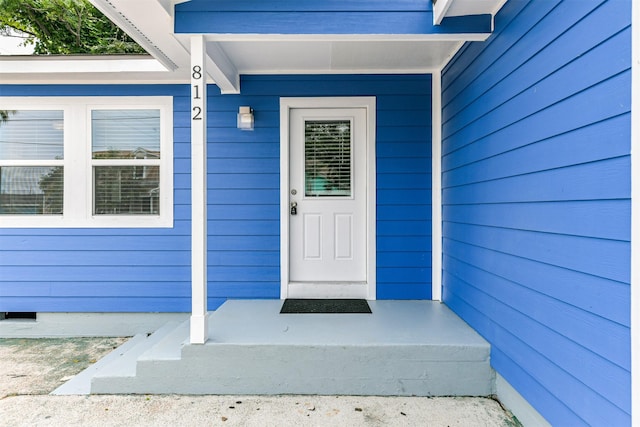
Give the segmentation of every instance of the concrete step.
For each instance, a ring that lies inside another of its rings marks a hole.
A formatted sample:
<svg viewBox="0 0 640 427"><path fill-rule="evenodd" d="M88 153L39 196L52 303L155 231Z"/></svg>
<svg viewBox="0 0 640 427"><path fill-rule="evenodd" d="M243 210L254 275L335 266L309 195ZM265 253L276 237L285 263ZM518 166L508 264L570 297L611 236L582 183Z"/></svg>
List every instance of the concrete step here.
<svg viewBox="0 0 640 427"><path fill-rule="evenodd" d="M189 320L188 320L176 325L149 348L139 356L138 361L157 360L179 360L181 357L182 348L189 343Z"/></svg>
<svg viewBox="0 0 640 427"><path fill-rule="evenodd" d="M108 354L72 378L50 393L52 395L86 395L90 394L91 388L91 380L99 371L112 363L114 363L130 350L140 344L147 340L147 334L137 334L128 340Z"/></svg>
<svg viewBox="0 0 640 427"><path fill-rule="evenodd" d="M175 328L137 357L134 376L95 377L92 392L102 393L259 394L418 395L423 396L461 395L486 396L494 393L494 378L490 363L490 345L443 304L427 301L371 301L372 314L279 315L280 300L261 301L229 301L211 316L209 341L204 345L188 345L188 323Z"/></svg>
<svg viewBox="0 0 640 427"><path fill-rule="evenodd" d="M170 321L152 334L139 341L124 352L122 352L116 357L112 358L91 376L91 385L90 389L92 394L101 394L128 393L127 388L135 379L136 375L138 360L141 356L147 352L153 351L166 359L179 359L179 353L177 358L173 349L167 353L164 352L164 347L159 344L168 337L170 337L171 342L175 343L173 332L186 322Z"/></svg>
<svg viewBox="0 0 640 427"><path fill-rule="evenodd" d="M493 375L488 358L480 356L474 358L465 350L466 357L462 360L450 360L433 357L433 346L340 346L219 344L186 348L181 361L149 361L139 364L139 374L129 391L135 393L219 394L292 394L442 396L460 395L469 396L486 396L492 394Z"/></svg>

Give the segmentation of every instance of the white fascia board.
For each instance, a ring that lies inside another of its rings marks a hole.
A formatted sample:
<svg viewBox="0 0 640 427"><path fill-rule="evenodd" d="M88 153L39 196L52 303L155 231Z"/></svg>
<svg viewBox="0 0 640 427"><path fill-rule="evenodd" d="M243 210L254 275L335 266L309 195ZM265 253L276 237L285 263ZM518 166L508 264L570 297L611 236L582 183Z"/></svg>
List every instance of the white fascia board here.
<svg viewBox="0 0 640 427"><path fill-rule="evenodd" d="M205 35L207 42L276 42L280 41L291 42L318 42L363 41L367 42L376 41L444 41L485 41L492 33L468 33L446 34L250 34L209 34ZM190 34L176 34L176 37L187 40Z"/></svg>
<svg viewBox="0 0 640 427"><path fill-rule="evenodd" d="M491 23L493 32L495 29L495 20L496 16L498 13L506 3L509 0L500 0L495 6L494 10L491 12L492 18Z"/></svg>
<svg viewBox="0 0 640 427"><path fill-rule="evenodd" d="M18 73L0 74L0 84L6 84L19 85L23 84L54 85L82 84L89 85L122 84L135 84L139 85L162 84L184 84L189 81L187 73L170 73L165 71L163 72L155 72L99 73L86 74L70 73L42 73L22 74Z"/></svg>
<svg viewBox="0 0 640 427"><path fill-rule="evenodd" d="M506 3L509 0L501 0L496 3L494 8L491 12L491 14L495 17L497 14L502 8Z"/></svg>
<svg viewBox="0 0 640 427"><path fill-rule="evenodd" d="M242 75L282 75L286 74L297 75L350 75L373 74L380 74L384 75L393 74L431 74L439 71L442 67L421 67L419 68L395 68L391 69L379 68L350 68L338 69L320 68L312 70L302 68L300 69L267 69L239 70Z"/></svg>
<svg viewBox="0 0 640 427"><path fill-rule="evenodd" d="M171 72L167 71L164 66L151 56L126 56L122 57L108 56L62 56L58 57L44 56L31 56L17 57L0 58L0 81L4 84L146 84L175 83L185 83L189 79L187 69L182 69Z"/></svg>
<svg viewBox="0 0 640 427"><path fill-rule="evenodd" d="M494 17L506 2L508 0L437 0L433 6L433 19L434 25L440 25L442 21L445 17L460 16L466 16L488 14L492 15L492 23Z"/></svg>
<svg viewBox="0 0 640 427"><path fill-rule="evenodd" d="M433 21L434 25L440 25L446 14L453 2L453 0L437 0L433 5Z"/></svg>
<svg viewBox="0 0 640 427"><path fill-rule="evenodd" d="M103 72L107 73L120 72L166 72L166 68L151 56L136 56L132 57L120 56L108 56L16 56L0 59L0 75L15 73L19 74L32 73L71 73L94 73Z"/></svg>

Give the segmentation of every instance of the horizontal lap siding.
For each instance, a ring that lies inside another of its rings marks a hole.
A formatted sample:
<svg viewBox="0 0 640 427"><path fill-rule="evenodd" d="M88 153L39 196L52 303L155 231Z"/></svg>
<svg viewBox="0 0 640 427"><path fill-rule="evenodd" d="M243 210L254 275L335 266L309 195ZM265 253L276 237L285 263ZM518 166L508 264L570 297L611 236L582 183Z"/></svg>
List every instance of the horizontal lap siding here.
<svg viewBox="0 0 640 427"><path fill-rule="evenodd" d="M406 0L387 2L377 0L363 1L316 0L267 2L260 0L222 1L192 0L192 1L175 5L175 33L238 34L420 34L449 33L489 33L491 29L491 15L483 15L444 18L442 25L433 25L432 1L428 0Z"/></svg>
<svg viewBox="0 0 640 427"><path fill-rule="evenodd" d="M492 365L553 425L627 425L630 421L630 294L630 1L588 1L508 2L496 19L496 32L487 42L466 44L443 72L443 145L444 301L492 343Z"/></svg>
<svg viewBox="0 0 640 427"><path fill-rule="evenodd" d="M153 229L4 229L0 227L0 311L57 312L95 311L100 312L190 311L190 186L188 161L189 157L189 92L187 86L93 86L85 85L50 86L0 86L0 96L133 96L174 96L174 173L174 228Z"/></svg>
<svg viewBox="0 0 640 427"><path fill-rule="evenodd" d="M431 76L242 76L242 95L209 95L209 245L209 295L216 298L233 297L276 298L280 297L279 250L279 101L280 97L349 96L376 96L377 100L377 260L377 298L430 298L431 254L430 232L431 228L430 122ZM243 132L236 129L235 116L240 105L249 105L255 110L255 131Z"/></svg>
<svg viewBox="0 0 640 427"><path fill-rule="evenodd" d="M280 225L279 196L280 164L279 97L284 96L377 96L378 238L378 298L430 298L431 257L430 128L430 76L247 76L242 79L243 95L221 95L215 86L210 86L208 104L208 159L209 308L214 309L227 298L280 298ZM190 301L190 105L188 86L1 86L2 96L123 96L174 95L174 227L170 229L0 229L0 311L190 311ZM236 114L240 105L250 105L255 110L256 128L252 133L236 129Z"/></svg>
<svg viewBox="0 0 640 427"><path fill-rule="evenodd" d="M221 95L215 87L210 86L208 101L208 183L208 264L209 298L279 298L280 280L279 163L279 124L278 99L273 97L267 99L243 90L244 97ZM249 105L255 110L256 126L253 132L240 131L236 127L236 117L239 105Z"/></svg>

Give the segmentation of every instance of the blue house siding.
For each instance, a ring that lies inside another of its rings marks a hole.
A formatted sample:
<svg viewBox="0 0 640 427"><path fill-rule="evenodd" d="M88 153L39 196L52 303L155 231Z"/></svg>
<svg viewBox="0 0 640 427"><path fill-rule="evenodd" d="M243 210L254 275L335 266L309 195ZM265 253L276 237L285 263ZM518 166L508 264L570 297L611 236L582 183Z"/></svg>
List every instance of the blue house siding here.
<svg viewBox="0 0 640 427"><path fill-rule="evenodd" d="M280 162L279 101L280 96L377 96L378 240L378 298L430 298L431 127L431 76L414 76L247 76L242 78L243 95L221 95L215 86L210 86L208 104L208 160L209 308L214 309L227 298L280 298L279 175ZM187 85L97 86L0 86L0 96L129 96L174 95L174 229L0 229L0 311L98 311L190 311L190 110L189 89ZM256 128L252 133L236 130L236 114L240 105L250 105L255 110Z"/></svg>
<svg viewBox="0 0 640 427"><path fill-rule="evenodd" d="M175 33L236 34L411 34L491 33L491 15L483 15L445 18L439 26L433 25L432 0L405 0L390 2L384 2L376 0L355 0L351 1L329 0L307 1L284 0L276 3L257 0L229 0L212 2L207 0L192 0L192 1L175 5Z"/></svg>
<svg viewBox="0 0 640 427"><path fill-rule="evenodd" d="M209 297L280 298L279 178L280 158L279 97L350 96L377 96L377 295L378 299L418 299L431 297L431 172L431 77L427 75L389 76L241 76L242 95L220 95L213 87L208 100L209 164ZM249 105L255 110L255 131L243 132L236 129L235 119L239 105Z"/></svg>
<svg viewBox="0 0 640 427"><path fill-rule="evenodd" d="M184 158L188 161L190 148L189 119L189 88L183 85L103 86L74 85L58 86L30 85L11 86L0 86L0 96L174 96L174 145L175 149L174 216L174 228L150 229L10 229L0 227L0 311L59 312L93 312L190 311L190 189L189 170L182 166Z"/></svg>
<svg viewBox="0 0 640 427"><path fill-rule="evenodd" d="M492 343L492 365L553 425L628 425L630 421L630 154L630 80L631 46L629 1L509 1L496 18L496 32L486 43L467 43L443 72L443 235L444 301Z"/></svg>

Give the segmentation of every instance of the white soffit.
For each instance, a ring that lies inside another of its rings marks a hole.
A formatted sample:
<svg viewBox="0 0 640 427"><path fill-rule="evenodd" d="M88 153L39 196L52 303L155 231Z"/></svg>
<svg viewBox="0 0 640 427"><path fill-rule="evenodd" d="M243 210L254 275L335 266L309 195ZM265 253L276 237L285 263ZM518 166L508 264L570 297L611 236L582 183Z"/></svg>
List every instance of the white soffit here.
<svg viewBox="0 0 640 427"><path fill-rule="evenodd" d="M222 41L217 43L241 74L306 73L342 73L346 72L363 73L427 72L439 68L459 45L459 41L370 40L348 40L326 41L319 39L314 41Z"/></svg>

